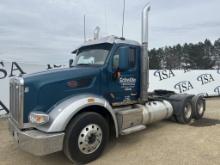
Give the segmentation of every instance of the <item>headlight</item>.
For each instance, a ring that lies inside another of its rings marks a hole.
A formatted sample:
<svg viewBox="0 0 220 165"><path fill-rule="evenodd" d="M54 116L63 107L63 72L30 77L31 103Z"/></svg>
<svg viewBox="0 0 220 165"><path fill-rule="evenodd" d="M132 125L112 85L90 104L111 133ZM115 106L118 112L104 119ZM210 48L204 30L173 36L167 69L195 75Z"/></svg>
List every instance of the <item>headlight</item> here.
<svg viewBox="0 0 220 165"><path fill-rule="evenodd" d="M34 111L36 112L31 112L29 116L29 120L32 124L36 124L41 125L46 123L49 122L49 115L45 113L41 112L38 112Z"/></svg>

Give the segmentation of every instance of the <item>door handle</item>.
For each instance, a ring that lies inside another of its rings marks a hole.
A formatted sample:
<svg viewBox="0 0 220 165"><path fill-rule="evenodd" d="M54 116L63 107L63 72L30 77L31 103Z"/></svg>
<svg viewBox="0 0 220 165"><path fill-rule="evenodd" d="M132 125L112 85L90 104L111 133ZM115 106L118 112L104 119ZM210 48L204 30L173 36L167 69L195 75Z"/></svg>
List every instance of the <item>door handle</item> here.
<svg viewBox="0 0 220 165"><path fill-rule="evenodd" d="M117 80L118 79L120 78L121 74L120 70L118 68L113 74L113 79Z"/></svg>

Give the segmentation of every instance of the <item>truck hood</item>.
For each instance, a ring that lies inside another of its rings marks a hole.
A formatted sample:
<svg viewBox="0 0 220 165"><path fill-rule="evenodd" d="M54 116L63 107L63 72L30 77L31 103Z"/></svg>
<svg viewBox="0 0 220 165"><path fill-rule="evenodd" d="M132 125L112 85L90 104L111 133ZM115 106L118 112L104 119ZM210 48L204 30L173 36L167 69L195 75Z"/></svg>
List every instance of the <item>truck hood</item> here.
<svg viewBox="0 0 220 165"><path fill-rule="evenodd" d="M59 81L67 80L68 79L72 79L76 78L85 77L95 74L99 71L99 68L97 67L74 67L72 68L53 69L51 69L51 70L39 72L31 74L27 74L23 76L26 85L27 84L32 83L40 85L49 83L53 83Z"/></svg>
<svg viewBox="0 0 220 165"><path fill-rule="evenodd" d="M49 112L50 108L65 98L80 94L87 93L94 93L99 94L100 91L99 86L99 79L100 67L86 66L80 66L78 67L69 68L61 69L57 69L25 75L23 76L24 80L25 93L24 94L24 122L28 122L28 117L31 111L36 111Z"/></svg>

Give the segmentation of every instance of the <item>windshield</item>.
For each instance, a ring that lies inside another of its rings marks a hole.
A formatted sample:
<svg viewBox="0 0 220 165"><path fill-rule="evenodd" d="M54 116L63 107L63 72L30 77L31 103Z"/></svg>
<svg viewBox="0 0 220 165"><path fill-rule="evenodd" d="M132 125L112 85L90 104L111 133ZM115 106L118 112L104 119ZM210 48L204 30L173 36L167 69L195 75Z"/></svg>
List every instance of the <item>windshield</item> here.
<svg viewBox="0 0 220 165"><path fill-rule="evenodd" d="M101 44L97 45L94 45L81 48L79 50L77 53L76 58L76 65L103 65L105 62L109 52L111 50L112 44Z"/></svg>

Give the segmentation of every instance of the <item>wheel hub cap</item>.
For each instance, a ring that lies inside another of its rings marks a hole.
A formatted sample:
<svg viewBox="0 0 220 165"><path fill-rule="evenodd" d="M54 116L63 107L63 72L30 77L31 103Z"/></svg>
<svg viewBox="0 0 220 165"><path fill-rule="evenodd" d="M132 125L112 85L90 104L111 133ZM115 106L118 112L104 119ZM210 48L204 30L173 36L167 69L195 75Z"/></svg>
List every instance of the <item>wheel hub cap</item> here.
<svg viewBox="0 0 220 165"><path fill-rule="evenodd" d="M202 101L201 100L198 104L198 113L201 115L202 114L204 110L204 106Z"/></svg>
<svg viewBox="0 0 220 165"><path fill-rule="evenodd" d="M187 104L185 107L184 111L185 115L185 116L188 120L191 116L192 112L192 108L190 104Z"/></svg>
<svg viewBox="0 0 220 165"><path fill-rule="evenodd" d="M82 153L86 154L90 154L96 151L100 145L102 141L102 131L100 127L98 125L94 124L90 124L83 128L80 134L79 133L78 144L79 148Z"/></svg>

